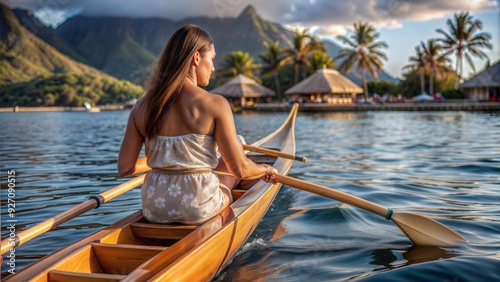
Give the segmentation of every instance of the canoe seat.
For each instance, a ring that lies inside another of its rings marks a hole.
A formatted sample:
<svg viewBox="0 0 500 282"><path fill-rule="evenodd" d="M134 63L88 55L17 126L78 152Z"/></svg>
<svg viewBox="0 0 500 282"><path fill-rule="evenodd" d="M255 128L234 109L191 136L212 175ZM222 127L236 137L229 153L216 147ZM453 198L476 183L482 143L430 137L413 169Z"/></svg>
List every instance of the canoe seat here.
<svg viewBox="0 0 500 282"><path fill-rule="evenodd" d="M171 224L136 223L133 223L131 226L133 232L136 237L150 238L163 239L170 239L177 240L181 239L193 231L199 226L195 225Z"/></svg>
<svg viewBox="0 0 500 282"><path fill-rule="evenodd" d="M90 281L97 282L111 282L120 281L126 277L125 275L112 274L98 273L82 273L65 271L53 270L49 272L49 281L54 282L65 282L69 281L76 282L86 282Z"/></svg>
<svg viewBox="0 0 500 282"><path fill-rule="evenodd" d="M74 257L60 268L49 271L49 277L48 281L56 282L61 281L70 281L74 282L85 281L97 281L101 282L120 281L127 275L143 263L167 249L168 247L144 245L118 244L106 244L94 242L88 245L84 250ZM89 258L91 262L87 262L88 266L82 266Z"/></svg>
<svg viewBox="0 0 500 282"><path fill-rule="evenodd" d="M233 198L234 201L238 199L245 194L248 190L240 189L232 189L231 191Z"/></svg>
<svg viewBox="0 0 500 282"><path fill-rule="evenodd" d="M110 273L126 275L135 269L144 262L155 256L167 248L168 247L156 246L140 245L118 244L113 244L91 243L92 248L101 267L104 273Z"/></svg>

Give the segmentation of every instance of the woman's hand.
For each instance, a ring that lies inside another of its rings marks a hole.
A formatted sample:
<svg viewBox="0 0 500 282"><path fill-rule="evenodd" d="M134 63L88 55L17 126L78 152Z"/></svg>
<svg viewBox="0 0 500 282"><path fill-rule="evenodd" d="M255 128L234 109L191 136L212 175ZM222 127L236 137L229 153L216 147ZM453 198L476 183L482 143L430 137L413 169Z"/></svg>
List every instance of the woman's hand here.
<svg viewBox="0 0 500 282"><path fill-rule="evenodd" d="M276 184L277 183L275 180L275 174L279 174L278 173L277 169L271 166L266 165L268 164L263 164L267 169L266 173L261 177L262 180L268 183Z"/></svg>

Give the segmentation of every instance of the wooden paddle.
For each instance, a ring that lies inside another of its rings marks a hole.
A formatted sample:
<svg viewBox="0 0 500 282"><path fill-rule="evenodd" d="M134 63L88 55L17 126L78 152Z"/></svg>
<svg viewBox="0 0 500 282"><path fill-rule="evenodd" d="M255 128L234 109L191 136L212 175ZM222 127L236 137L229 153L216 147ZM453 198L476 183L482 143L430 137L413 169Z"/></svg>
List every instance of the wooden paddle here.
<svg viewBox="0 0 500 282"><path fill-rule="evenodd" d="M415 245L428 246L448 247L467 242L467 240L449 228L438 222L423 215L404 212L395 212L391 209L379 205L349 194L330 188L284 175L275 174L275 181L289 186L330 198L355 206L379 215L394 222L409 238ZM216 174L222 175L236 177L229 173L215 171Z"/></svg>
<svg viewBox="0 0 500 282"><path fill-rule="evenodd" d="M21 245L38 236L75 217L87 211L97 207L126 192L138 186L143 183L145 175L141 175L100 194L97 196L93 196L86 201L76 206L49 219L30 228L17 233L14 238L8 238L1 241L1 255L7 252L11 249Z"/></svg>
<svg viewBox="0 0 500 282"><path fill-rule="evenodd" d="M415 245L446 247L453 246L462 243L467 242L467 240L449 228L438 222L423 215L404 212L393 212L393 210L343 192L330 188L287 176L279 175L275 175L275 180L280 183L306 191L334 199L363 209L374 213L391 220L404 232Z"/></svg>
<svg viewBox="0 0 500 282"><path fill-rule="evenodd" d="M307 162L307 158L284 153L280 152L280 151L263 148L250 145L246 144L242 144L244 149L249 151L256 152L271 156L277 157L281 157L289 159L296 160L303 162Z"/></svg>

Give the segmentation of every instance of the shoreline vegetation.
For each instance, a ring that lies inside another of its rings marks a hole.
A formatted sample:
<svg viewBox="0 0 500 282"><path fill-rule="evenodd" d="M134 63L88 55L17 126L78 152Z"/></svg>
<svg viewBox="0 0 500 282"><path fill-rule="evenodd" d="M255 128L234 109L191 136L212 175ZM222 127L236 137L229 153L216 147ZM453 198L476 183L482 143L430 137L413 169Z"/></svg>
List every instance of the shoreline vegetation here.
<svg viewBox="0 0 500 282"><path fill-rule="evenodd" d="M96 111L90 111L85 107L76 107L56 106L52 106L30 107L26 107L22 106L22 107L17 106L15 107L0 107L0 113L5 112L98 112ZM99 109L102 111L110 111L130 109L131 107L124 105L103 105L101 106L92 107L92 109Z"/></svg>
<svg viewBox="0 0 500 282"><path fill-rule="evenodd" d="M486 111L491 112L496 111L500 111L500 103L492 102L465 101L441 102L432 102L418 103L414 102L402 103L370 104L347 104L343 105L335 104L307 103L299 105L299 111L304 112L346 112L369 111ZM0 107L0 113L11 112L92 112L83 107ZM247 107L240 109L247 111L288 111L291 106L287 103L266 103L264 104L257 104L253 107ZM127 110L131 108L126 105L104 105L94 107L104 111L108 111Z"/></svg>

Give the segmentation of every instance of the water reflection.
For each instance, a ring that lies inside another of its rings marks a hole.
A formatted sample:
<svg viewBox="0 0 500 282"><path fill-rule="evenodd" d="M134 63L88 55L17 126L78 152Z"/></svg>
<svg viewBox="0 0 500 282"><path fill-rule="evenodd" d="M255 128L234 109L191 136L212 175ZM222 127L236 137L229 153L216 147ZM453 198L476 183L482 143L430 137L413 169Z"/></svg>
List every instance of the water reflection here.
<svg viewBox="0 0 500 282"><path fill-rule="evenodd" d="M351 112L336 112L332 113L322 113L310 114L311 119L314 120L337 120L344 121L356 119L363 119L362 115L355 114Z"/></svg>
<svg viewBox="0 0 500 282"><path fill-rule="evenodd" d="M407 265L426 262L443 259L447 259L459 256L459 253L451 250L447 250L443 248L438 247L424 246L413 246L407 250L403 253L403 257L408 261Z"/></svg>

